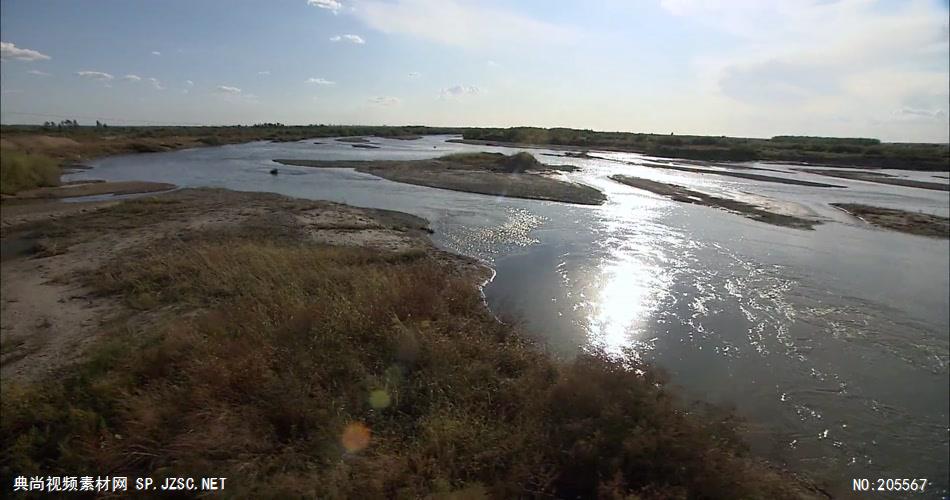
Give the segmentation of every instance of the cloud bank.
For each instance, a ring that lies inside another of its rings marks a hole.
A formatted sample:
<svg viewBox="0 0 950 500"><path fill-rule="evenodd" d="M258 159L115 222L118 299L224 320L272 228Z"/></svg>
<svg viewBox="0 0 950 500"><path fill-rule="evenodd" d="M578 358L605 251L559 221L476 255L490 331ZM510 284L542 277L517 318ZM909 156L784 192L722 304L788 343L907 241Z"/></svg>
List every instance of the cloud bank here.
<svg viewBox="0 0 950 500"><path fill-rule="evenodd" d="M17 47L14 43L6 42L0 42L0 59L14 59L24 61L28 61L49 60L51 57L38 51L34 50Z"/></svg>

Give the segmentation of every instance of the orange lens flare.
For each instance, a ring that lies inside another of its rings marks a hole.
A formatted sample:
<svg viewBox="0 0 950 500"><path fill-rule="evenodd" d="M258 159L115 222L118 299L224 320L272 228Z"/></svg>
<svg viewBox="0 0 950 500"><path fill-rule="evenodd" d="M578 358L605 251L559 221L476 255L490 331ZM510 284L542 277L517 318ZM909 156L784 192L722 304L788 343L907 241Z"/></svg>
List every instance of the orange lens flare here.
<svg viewBox="0 0 950 500"><path fill-rule="evenodd" d="M355 453L364 449L369 445L371 437L371 430L361 422L354 422L347 425L344 429L341 438L341 443L348 453Z"/></svg>

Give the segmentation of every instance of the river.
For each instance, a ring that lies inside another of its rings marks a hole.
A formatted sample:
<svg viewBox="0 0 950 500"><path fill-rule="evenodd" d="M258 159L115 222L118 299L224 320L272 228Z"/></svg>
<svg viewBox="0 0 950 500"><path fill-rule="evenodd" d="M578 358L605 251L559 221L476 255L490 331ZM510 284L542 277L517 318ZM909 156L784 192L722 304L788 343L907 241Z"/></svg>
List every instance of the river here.
<svg viewBox="0 0 950 500"><path fill-rule="evenodd" d="M567 178L603 189L609 201L596 207L478 195L395 183L347 169L317 169L279 165L280 175L268 175L274 158L335 160L422 159L453 152L479 150L512 153L510 149L449 143L443 135L412 141L371 138L378 149L363 149L329 139L282 143L261 142L160 153L112 157L89 162L93 169L69 175L69 179L141 180L173 183L183 187L218 187L246 191L262 191L409 212L429 219L437 246L486 261L497 273L484 290L489 305L499 316L515 318L555 354L568 358L579 349L595 348L648 360L665 370L687 401L706 401L732 408L748 422L747 437L753 451L808 474L839 495L850 496L851 478L928 478L928 495L947 494L950 445L948 362L950 355L950 248L947 241L874 229L827 205L832 202L851 202L950 215L950 193L826 177L793 171L793 165L745 164L775 171L753 172L847 186L843 189L806 187L646 167L649 162L696 165L626 153L596 153L612 160L553 157L556 151L529 150L545 163L580 166ZM617 173L673 182L714 194L726 192L825 220L813 232L770 225L712 208L674 202L607 179ZM915 179L945 183L924 172L883 171Z"/></svg>

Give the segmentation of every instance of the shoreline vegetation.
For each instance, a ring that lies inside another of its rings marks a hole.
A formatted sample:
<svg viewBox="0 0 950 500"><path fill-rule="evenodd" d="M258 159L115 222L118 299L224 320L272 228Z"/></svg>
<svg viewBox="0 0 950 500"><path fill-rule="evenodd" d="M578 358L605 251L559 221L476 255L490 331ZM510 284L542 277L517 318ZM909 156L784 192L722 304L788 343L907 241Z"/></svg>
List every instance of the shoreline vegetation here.
<svg viewBox="0 0 950 500"><path fill-rule="evenodd" d="M831 205L844 211L852 216L872 225L891 230L911 234L936 238L950 238L950 218L930 214L858 204L840 203L832 203Z"/></svg>
<svg viewBox="0 0 950 500"><path fill-rule="evenodd" d="M462 143L522 147L530 145L558 149L566 147L640 153L660 157L715 161L759 161L832 165L844 167L885 168L892 169L936 171L945 172L950 171L950 148L947 144L883 143L877 139L792 136L778 136L768 139L681 135L667 135L620 132L606 132L561 128L512 127L504 129L482 128L464 130Z"/></svg>
<svg viewBox="0 0 950 500"><path fill-rule="evenodd" d="M685 407L655 367L590 352L570 361L557 361L512 326L498 322L487 310L477 287L488 275L477 262L438 250L427 237L426 220L405 214L267 194L208 189L185 189L115 203L89 212L6 229L4 242L26 241L27 254L4 261L3 377L0 419L0 480L11 485L12 475L73 474L79 470L154 477L215 475L229 477L231 495L240 497L629 498L829 498L808 481L749 456L736 418L711 407ZM61 304L50 311L36 305Z"/></svg>
<svg viewBox="0 0 950 500"><path fill-rule="evenodd" d="M521 152L509 156L499 153L466 153L452 154L429 160L393 161L328 161L285 159L274 159L279 164L320 168L351 168L392 181L424 186L489 195L552 201L589 205L600 205L607 199L602 192L592 187L557 179L549 176L558 171L572 171L575 167L564 165L559 166L542 164L529 153Z"/></svg>
<svg viewBox="0 0 950 500"><path fill-rule="evenodd" d="M821 224L820 220L807 219L790 215L775 213L745 202L711 195L707 194L674 184L661 182L624 175L614 175L609 178L615 181L632 187L648 191L679 202L701 205L720 209L743 216L750 219L775 225L800 229L813 229L815 225Z"/></svg>

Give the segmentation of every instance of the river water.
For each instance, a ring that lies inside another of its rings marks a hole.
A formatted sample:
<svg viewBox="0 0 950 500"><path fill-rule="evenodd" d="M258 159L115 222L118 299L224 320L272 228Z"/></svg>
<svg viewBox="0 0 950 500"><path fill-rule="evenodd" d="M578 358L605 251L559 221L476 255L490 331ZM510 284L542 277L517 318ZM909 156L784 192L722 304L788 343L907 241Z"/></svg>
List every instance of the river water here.
<svg viewBox="0 0 950 500"><path fill-rule="evenodd" d="M262 191L409 212L429 219L438 246L484 260L498 272L484 290L490 307L501 316L517 318L554 353L567 358L580 349L593 347L649 360L665 370L687 400L702 400L732 408L748 422L748 439L754 451L810 475L838 495L849 496L854 478L928 478L926 498L947 493L950 444L948 369L950 342L950 247L946 241L874 229L827 205L831 202L851 202L950 215L949 193L825 177L793 171L791 165L747 164L774 172L751 172L842 185L845 189L806 187L643 167L651 162L696 166L629 153L596 153L612 160L551 157L556 151L529 150L545 163L581 166L565 177L603 189L609 201L596 207L478 195L395 183L350 170L280 166L280 176L267 175L275 158L335 160L422 159L457 151L514 151L509 149L448 143L443 135L414 141L371 139L380 149L362 149L326 138L285 144L261 142L151 154L111 157L89 163L94 169L70 175L71 179L140 180L168 182L184 187L218 187L246 191ZM607 179L616 172L676 183L707 192L737 196L826 221L811 231L772 226L712 208L674 202ZM883 171L910 178L947 183L924 172Z"/></svg>

